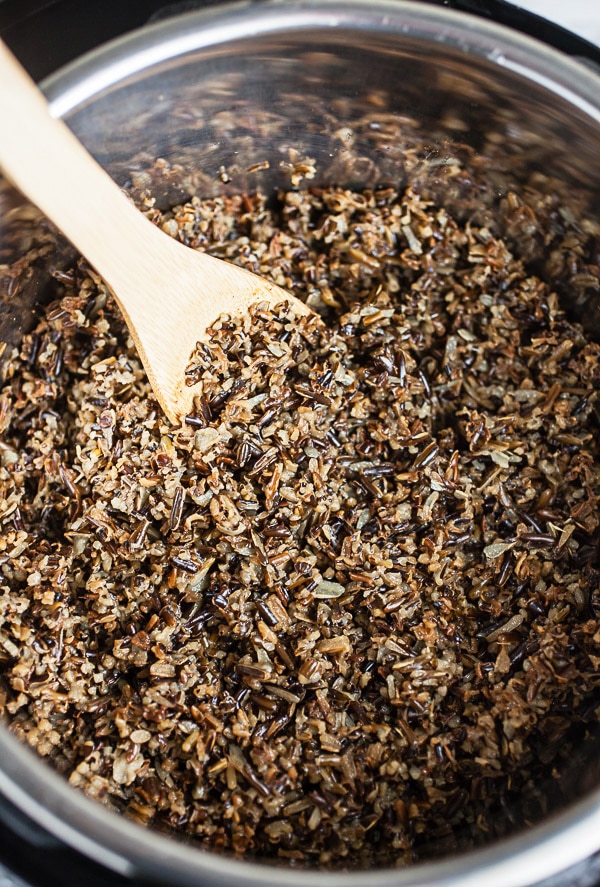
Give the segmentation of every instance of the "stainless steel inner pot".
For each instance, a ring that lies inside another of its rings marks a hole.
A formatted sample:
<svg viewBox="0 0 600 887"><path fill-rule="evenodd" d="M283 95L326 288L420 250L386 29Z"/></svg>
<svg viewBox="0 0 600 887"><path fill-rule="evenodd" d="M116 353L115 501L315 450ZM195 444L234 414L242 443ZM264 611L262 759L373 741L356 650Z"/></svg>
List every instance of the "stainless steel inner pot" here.
<svg viewBox="0 0 600 887"><path fill-rule="evenodd" d="M403 180L398 144L366 138L358 125L367 112L403 118L408 139L417 136L428 143L422 162L444 164L460 142L480 156L494 157L499 186L551 188L554 180L567 184L582 223L596 215L600 188L600 75L536 41L483 20L432 6L400 0L277 0L258 5L241 4L166 20L102 48L60 72L45 84L54 115L65 117L78 136L120 183L139 193L150 186L160 206L180 201L193 191L206 195L260 188L269 192L285 183L292 158L309 156L316 161L317 177L305 183L365 187ZM541 881L600 851L600 790L593 769L594 744L573 766L571 803L540 825L481 851L404 870L335 873L286 870L217 856L134 825L78 793L3 728L0 732L0 791L50 832L116 872L156 883L309 887L409 885L524 887ZM20 282L0 308L1 338L17 342L44 287L44 270L39 268ZM0 215L0 264L28 247L22 198L0 187L4 210ZM597 330L600 283L579 295L579 313ZM172 171L153 183L147 171L158 156L168 160Z"/></svg>

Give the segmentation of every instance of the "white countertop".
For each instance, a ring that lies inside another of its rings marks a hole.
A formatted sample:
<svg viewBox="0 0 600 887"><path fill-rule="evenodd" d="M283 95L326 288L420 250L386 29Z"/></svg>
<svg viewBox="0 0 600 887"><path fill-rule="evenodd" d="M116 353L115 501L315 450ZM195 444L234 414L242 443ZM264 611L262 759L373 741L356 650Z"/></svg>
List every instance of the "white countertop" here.
<svg viewBox="0 0 600 887"><path fill-rule="evenodd" d="M600 0L512 0L515 5L551 20L573 31L591 42L600 45Z"/></svg>

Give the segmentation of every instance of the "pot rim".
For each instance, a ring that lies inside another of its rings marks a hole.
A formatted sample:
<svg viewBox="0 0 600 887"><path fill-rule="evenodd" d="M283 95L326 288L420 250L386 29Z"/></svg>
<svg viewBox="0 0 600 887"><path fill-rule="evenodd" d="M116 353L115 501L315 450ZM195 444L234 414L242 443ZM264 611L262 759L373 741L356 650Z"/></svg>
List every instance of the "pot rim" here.
<svg viewBox="0 0 600 887"><path fill-rule="evenodd" d="M273 32L292 32L307 28L334 29L343 26L353 29L387 30L396 29L405 35L455 47L466 54L482 57L549 90L600 122L600 105L598 101L599 69L588 60L571 56L510 28L468 13L424 3L419 0L267 0L240 0L158 21L109 42L85 54L45 79L41 86L48 99L53 116L64 117L103 91L150 67L200 49L204 50L229 41L248 39Z"/></svg>
<svg viewBox="0 0 600 887"><path fill-rule="evenodd" d="M162 878L187 884L208 883L230 887L231 883L252 887L313 887L359 887L367 881L377 887L478 887L484 877L488 887L515 887L538 882L576 864L600 849L600 788L536 826L490 846L433 863L419 863L407 868L345 872L303 871L235 859L199 849L146 829L112 812L74 788L0 725L0 791L19 809L53 835L111 870L129 877L150 874L155 882ZM407 0L268 0L258 5L249 0L162 20L102 46L58 71L42 84L53 115L65 117L112 86L165 61L231 41L310 28L389 30L479 57L535 83L572 104L600 125L600 76L585 65L540 42L498 24L459 11Z"/></svg>

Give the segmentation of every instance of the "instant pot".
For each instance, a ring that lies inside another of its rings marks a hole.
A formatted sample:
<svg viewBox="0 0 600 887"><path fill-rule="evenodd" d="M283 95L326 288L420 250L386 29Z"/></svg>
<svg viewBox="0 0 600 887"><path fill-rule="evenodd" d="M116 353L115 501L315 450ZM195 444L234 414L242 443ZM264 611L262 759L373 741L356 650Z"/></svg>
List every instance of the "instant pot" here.
<svg viewBox="0 0 600 887"><path fill-rule="evenodd" d="M194 883L225 886L238 880L239 864L212 866L209 855L195 868L191 854L178 859L180 849L174 841L172 852L165 838L158 839L146 866L143 862L141 846L130 854L124 847L132 824L123 823L123 843L103 841L104 817L89 809L92 803L78 797L75 808L71 808L71 790L54 775L42 789L36 781L37 760L27 776L28 751L21 755L2 739L0 792L0 887L86 884L97 887L142 884L173 885ZM212 0L166 4L160 0L137 0L131 4L116 0L91 3L86 0L61 0L37 2L26 0L0 0L0 34L38 81L102 43L154 22L153 39L118 43L112 70L103 74L102 89L109 90L118 82L118 66L132 46L135 52L153 54L152 64L161 64L157 50L157 22L172 22L171 39L186 42L186 30L179 17L212 6L217 20L234 28L237 15L243 15L247 30L251 32L253 14L264 30L269 9L283 8L286 3L248 2L241 4L217 4ZM528 846L528 835L520 834L502 846L495 846L471 855L467 867L460 859L412 873L365 873L360 883L383 887L442 884L447 887L481 883L547 887L600 887L600 797L597 790L576 803L574 810L544 826L537 832L535 853ZM456 52L480 52L477 63L486 55L485 64L504 64L504 48L493 49L493 26L498 23L514 30L515 40L508 39L509 66L515 74L518 60L525 72L527 51L537 55L533 44L520 41L520 34L535 38L547 45L533 61L535 90L549 87L548 46L575 60L566 63L571 82L556 98L557 102L575 103L580 153L569 175L586 178L578 165L587 164L598 185L598 156L584 129L588 114L600 132L599 95L592 108L594 83L600 93L600 81L586 71L600 72L600 50L587 40L502 0L422 0L422 5L467 13L464 45L458 37L461 22L457 17L425 20L430 28L437 20L447 29L442 43ZM62 78L51 77L46 86L57 112L68 114L93 89L90 78L99 75L96 61ZM359 874L320 877L313 872L313 884L359 884ZM92 142L102 130L102 103L97 114L81 126ZM265 870L265 883L301 883L283 870ZM103 146L106 154L119 152L118 135L112 144ZM261 883L259 869L251 877L253 885ZM75 820L73 810L80 810L81 822ZM542 113L533 100L533 114ZM184 20L197 27L196 17ZM323 16L324 28L333 27ZM384 16L378 26L385 31Z"/></svg>

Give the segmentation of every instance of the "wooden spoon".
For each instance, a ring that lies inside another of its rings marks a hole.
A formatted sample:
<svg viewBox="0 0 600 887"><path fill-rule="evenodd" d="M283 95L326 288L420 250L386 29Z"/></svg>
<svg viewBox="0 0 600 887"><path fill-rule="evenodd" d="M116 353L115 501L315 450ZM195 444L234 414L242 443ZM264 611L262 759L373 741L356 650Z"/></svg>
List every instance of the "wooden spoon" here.
<svg viewBox="0 0 600 887"><path fill-rule="evenodd" d="M0 167L18 188L49 217L100 274L118 302L159 403L172 423L181 422L193 409L194 388L185 385L185 372L196 344L219 315L243 313L252 303L266 302L273 306L284 301L292 302L296 313L311 314L307 306L274 284L222 260L194 251L165 234L147 219L94 160L63 122L51 117L45 97L0 40Z"/></svg>

